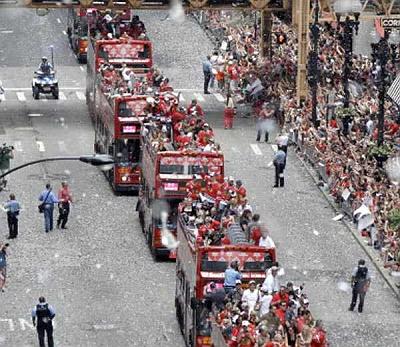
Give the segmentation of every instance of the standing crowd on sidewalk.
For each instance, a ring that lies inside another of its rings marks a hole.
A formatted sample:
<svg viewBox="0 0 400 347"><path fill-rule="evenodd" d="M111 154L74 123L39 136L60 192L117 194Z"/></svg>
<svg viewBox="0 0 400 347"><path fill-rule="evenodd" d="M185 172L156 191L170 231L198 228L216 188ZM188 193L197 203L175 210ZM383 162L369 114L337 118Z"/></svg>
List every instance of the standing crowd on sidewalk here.
<svg viewBox="0 0 400 347"><path fill-rule="evenodd" d="M283 131L287 132L300 155L311 161L334 200L352 217L357 221L359 207L366 206L371 217L368 223L358 223L360 233L368 239L369 244L377 250L393 275L400 274L400 210L399 167L394 162L394 178L377 165L376 157L378 132L378 88L379 68L376 63L376 58L353 54L350 81L350 108L344 108L344 92L342 82L342 69L344 61L344 51L341 45L343 37L343 28L335 22L325 23L321 28L319 47L319 62L321 77L318 93L317 121L313 124L311 120L311 98L298 105L295 92L297 58L296 53L297 42L296 34L288 24L273 16L272 39L272 54L268 57L261 57L259 51L259 35L251 21L235 20L235 16L244 16L228 11L217 11L209 10L204 12L206 31L224 33L219 35L215 52L214 67L217 79L224 80L219 85L222 92L232 85L231 66L239 73L231 90L237 101L244 100L252 105L254 114L263 116L267 109L273 109L272 114ZM400 152L400 113L396 104L386 99L385 104L384 139L386 155L399 158ZM399 60L393 53L386 67L391 80L399 71ZM278 42L277 35L285 36L284 42Z"/></svg>

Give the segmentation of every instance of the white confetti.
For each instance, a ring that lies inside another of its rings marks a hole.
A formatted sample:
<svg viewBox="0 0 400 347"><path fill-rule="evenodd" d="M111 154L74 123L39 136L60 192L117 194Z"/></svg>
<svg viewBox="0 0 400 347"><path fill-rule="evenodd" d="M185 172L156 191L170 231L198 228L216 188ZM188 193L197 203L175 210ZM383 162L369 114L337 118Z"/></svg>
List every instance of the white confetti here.
<svg viewBox="0 0 400 347"><path fill-rule="evenodd" d="M64 173L69 176L70 174L71 176L71 171L69 170L64 170Z"/></svg>
<svg viewBox="0 0 400 347"><path fill-rule="evenodd" d="M339 290L345 292L349 292L351 288L350 284L347 282L343 281L339 281L337 286Z"/></svg>
<svg viewBox="0 0 400 347"><path fill-rule="evenodd" d="M96 268L99 269L102 267L102 264L98 264L100 263L96 264Z"/></svg>
<svg viewBox="0 0 400 347"><path fill-rule="evenodd" d="M57 252L54 256L55 258L59 258L59 254Z"/></svg>
<svg viewBox="0 0 400 347"><path fill-rule="evenodd" d="M313 231L314 235L318 236L319 234L319 232L318 231L314 229Z"/></svg>
<svg viewBox="0 0 400 347"><path fill-rule="evenodd" d="M82 197L86 197L86 193L82 193Z"/></svg>
<svg viewBox="0 0 400 347"><path fill-rule="evenodd" d="M340 214L338 215L331 219L334 221L339 221L345 216L342 214Z"/></svg>
<svg viewBox="0 0 400 347"><path fill-rule="evenodd" d="M111 280L115 277L114 276L113 274L110 274L110 278Z"/></svg>
<svg viewBox="0 0 400 347"><path fill-rule="evenodd" d="M303 274L306 275L307 275L308 272L307 271L303 271Z"/></svg>

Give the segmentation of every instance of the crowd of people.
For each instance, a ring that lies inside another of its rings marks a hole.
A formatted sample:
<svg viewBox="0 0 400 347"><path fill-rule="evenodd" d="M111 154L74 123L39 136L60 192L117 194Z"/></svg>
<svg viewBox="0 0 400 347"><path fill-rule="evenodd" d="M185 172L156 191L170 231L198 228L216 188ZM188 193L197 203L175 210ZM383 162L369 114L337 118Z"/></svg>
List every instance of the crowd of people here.
<svg viewBox="0 0 400 347"><path fill-rule="evenodd" d="M321 322L314 319L309 309L309 301L301 286L296 288L290 281L285 285L280 283L280 278L284 273L277 262L272 261L266 270L265 280L257 284L254 280L243 282L238 261L232 261L225 272L224 283L211 281L205 286L203 300L205 308L220 329L227 346L232 347L266 347L303 346L322 347L327 345L326 333ZM268 250L275 249L275 245L265 224L260 219L260 215L255 213L247 198L247 192L241 181L228 176L221 182L216 178L204 174L187 184L188 195L181 216L186 225L186 231L192 233L191 237L198 246L217 246L233 244L246 244L264 247Z"/></svg>
<svg viewBox="0 0 400 347"><path fill-rule="evenodd" d="M124 10L120 13L115 13L109 9L102 11L92 9L90 15L87 16L90 33L90 35L94 40L121 38L130 39L147 39L145 24L139 19L139 16L135 15L131 17L130 10Z"/></svg>
<svg viewBox="0 0 400 347"><path fill-rule="evenodd" d="M253 25L242 25L232 24L232 12L206 11L207 26L213 28L222 28L225 33L222 42L229 42L219 46L216 55L217 67L219 60L224 61L224 72L232 59L239 67L238 85L243 87L235 90L245 99L251 92L249 78L260 80L262 87L256 82L257 90L262 90L261 104L275 104L283 112L274 112L279 124L291 134L294 144L298 146L300 154L306 155L320 172L323 166L321 178L336 202L346 207L351 214L364 204L372 216L370 223L360 231L369 238L369 244L380 251L386 266L397 272L400 264L400 239L398 227L392 225L389 218L390 212L400 210L399 187L391 181L384 170L380 168L373 153L377 148L376 142L378 137L378 84L381 77L379 63L375 54L371 58L361 55L353 55L351 72L349 77L350 103L349 108L344 108L345 94L342 81L344 57L344 51L341 44L343 37L343 28L336 23L325 23L321 28L319 46L319 64L321 72L318 94L317 122L314 126L311 121L311 100L309 99L299 105L295 97L295 82L297 59L296 54L297 40L296 35L289 25L275 17L273 23L272 55L268 57L253 54L259 50L259 41L254 39L257 33ZM387 99L385 106L384 141L388 156L400 154L400 119L398 107ZM399 65L393 53L386 67L390 79L397 75ZM282 43L278 39L280 35L285 36ZM230 79L229 74L225 73L225 78Z"/></svg>

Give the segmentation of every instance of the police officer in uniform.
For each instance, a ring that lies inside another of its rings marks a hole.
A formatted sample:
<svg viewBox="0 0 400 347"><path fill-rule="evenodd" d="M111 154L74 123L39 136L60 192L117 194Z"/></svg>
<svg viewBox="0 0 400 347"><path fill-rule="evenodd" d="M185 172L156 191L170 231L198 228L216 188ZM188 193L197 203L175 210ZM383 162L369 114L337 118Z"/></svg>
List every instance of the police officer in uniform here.
<svg viewBox="0 0 400 347"><path fill-rule="evenodd" d="M286 154L282 149L278 149L278 150L275 155L273 161L273 163L275 167L275 185L272 187L284 187L284 172L286 165Z"/></svg>
<svg viewBox="0 0 400 347"><path fill-rule="evenodd" d="M359 298L358 312L362 313L364 302L365 296L370 284L371 278L368 269L365 264L365 260L361 259L358 263L358 266L353 269L351 283L352 289L352 299L351 304L348 311L353 311L357 303L358 296Z"/></svg>
<svg viewBox="0 0 400 347"><path fill-rule="evenodd" d="M40 347L45 347L44 337L46 332L47 335L48 347L54 347L53 334L53 329L52 320L55 316L55 311L53 307L47 303L45 297L39 297L39 303L33 308L32 313L32 319L33 325L37 327L38 338Z"/></svg>

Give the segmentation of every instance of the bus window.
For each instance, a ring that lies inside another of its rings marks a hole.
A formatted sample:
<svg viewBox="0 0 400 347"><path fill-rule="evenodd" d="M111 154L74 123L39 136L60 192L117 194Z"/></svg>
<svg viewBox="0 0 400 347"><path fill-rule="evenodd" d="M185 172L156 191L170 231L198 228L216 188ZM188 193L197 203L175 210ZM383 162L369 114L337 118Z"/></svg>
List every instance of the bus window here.
<svg viewBox="0 0 400 347"><path fill-rule="evenodd" d="M121 163L136 163L139 161L140 149L140 140L136 139L119 139L117 140L116 141L116 148L115 148L117 160Z"/></svg>
<svg viewBox="0 0 400 347"><path fill-rule="evenodd" d="M159 169L160 174L184 174L184 166L182 165L166 165L160 164L160 171Z"/></svg>

